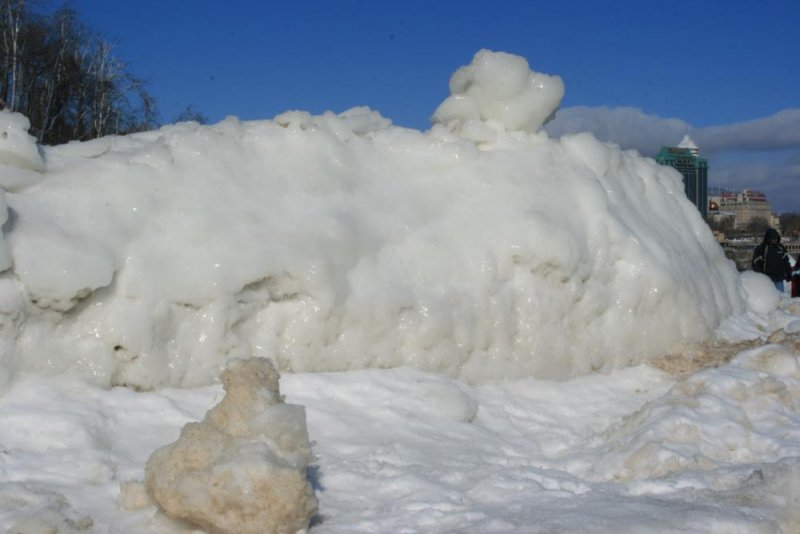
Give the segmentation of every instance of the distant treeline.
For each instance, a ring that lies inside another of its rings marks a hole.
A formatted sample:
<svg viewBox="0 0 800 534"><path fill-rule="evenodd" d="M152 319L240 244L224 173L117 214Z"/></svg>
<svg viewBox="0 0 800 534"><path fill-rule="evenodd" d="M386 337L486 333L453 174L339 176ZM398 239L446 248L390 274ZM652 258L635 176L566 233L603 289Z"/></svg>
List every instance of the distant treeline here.
<svg viewBox="0 0 800 534"><path fill-rule="evenodd" d="M734 221L732 217L726 217L718 219L710 216L707 221L712 230L720 231L726 235L734 237L738 235L757 236L763 236L766 230L770 225L766 218L754 217L747 225L734 227ZM779 214L780 227L780 231L783 236L787 238L796 238L800 237L800 213L791 212Z"/></svg>
<svg viewBox="0 0 800 534"><path fill-rule="evenodd" d="M154 100L145 88L143 81L131 73L125 63L113 54L113 46L79 20L75 11L66 4L46 14L33 10L25 0L0 0L0 64L3 70L0 80L0 95L6 108L25 114L31 122L31 133L43 144L53 145L73 140L85 140L111 134L125 134L149 129L157 125L157 114Z"/></svg>
<svg viewBox="0 0 800 534"><path fill-rule="evenodd" d="M780 215L781 233L785 236L800 237L800 213L784 213Z"/></svg>

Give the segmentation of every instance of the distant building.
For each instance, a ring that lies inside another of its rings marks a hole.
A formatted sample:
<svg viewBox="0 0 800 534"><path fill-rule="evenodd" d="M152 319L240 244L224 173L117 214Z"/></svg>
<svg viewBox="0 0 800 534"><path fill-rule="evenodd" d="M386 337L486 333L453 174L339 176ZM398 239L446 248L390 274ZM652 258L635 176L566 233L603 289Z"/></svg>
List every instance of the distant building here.
<svg viewBox="0 0 800 534"><path fill-rule="evenodd" d="M708 214L708 195L707 191L708 175L708 163L706 159L699 157L699 149L687 134L677 147L662 146L655 159L659 164L672 166L683 175L686 196L696 205L704 220Z"/></svg>
<svg viewBox="0 0 800 534"><path fill-rule="evenodd" d="M729 227L732 231L738 229L738 226L735 213L732 211L726 211L721 207L722 201L721 199L723 194L727 194L727 191L713 187L708 187L708 215L707 219L713 220L718 224L724 224L726 220L729 220Z"/></svg>
<svg viewBox="0 0 800 534"><path fill-rule="evenodd" d="M764 220L769 224L772 223L772 211L771 206L765 194L761 192L748 189L738 192L726 192L721 195L720 200L720 208L726 211L733 212L736 218L737 225L743 226L748 224L758 217Z"/></svg>
<svg viewBox="0 0 800 534"><path fill-rule="evenodd" d="M717 218L734 217L734 228L744 228L754 220L758 218L765 220L768 225L780 231L780 224L779 217L772 212L771 206L765 194L758 191L747 189L735 192L719 188L709 188L708 194L709 202L709 215Z"/></svg>

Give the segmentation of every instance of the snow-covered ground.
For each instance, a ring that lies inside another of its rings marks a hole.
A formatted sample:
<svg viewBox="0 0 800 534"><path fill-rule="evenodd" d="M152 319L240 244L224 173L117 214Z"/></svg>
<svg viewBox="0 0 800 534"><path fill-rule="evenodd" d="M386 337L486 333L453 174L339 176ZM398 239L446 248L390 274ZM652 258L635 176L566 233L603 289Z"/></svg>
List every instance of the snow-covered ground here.
<svg viewBox="0 0 800 534"><path fill-rule="evenodd" d="M780 532L797 532L800 485L800 375L796 354L776 344L743 352L729 364L678 378L645 365L559 382L529 378L475 386L438 374L405 368L283 375L282 387L288 401L305 405L316 460L311 475L320 503L319 517L311 532ZM221 386L139 392L124 388L105 389L73 379L30 376L18 378L0 401L3 482L0 486L0 523L5 529L30 517L61 526L60 532L179 532L151 507L133 512L119 508L120 483L143 478L143 465L153 450L175 440L181 425L198 419L222 398Z"/></svg>
<svg viewBox="0 0 800 534"><path fill-rule="evenodd" d="M0 112L0 180L4 221L0 253L0 528L14 532L185 532L151 505L134 511L120 502L121 485L144 478L144 464L154 450L176 439L184 423L198 420L223 397L216 378L232 357L267 356L279 365L286 402L305 406L315 460L309 472L320 505L311 532L797 532L800 489L800 304L777 292L763 275L736 272L687 198L677 172L585 134L550 140L539 128L556 109L564 90L560 79L531 71L523 58L484 50L451 78L451 96L434 112L434 125L427 133L398 128L372 110L357 108L338 115L288 112L270 121L241 122L232 117L214 125L178 124L157 131L36 150L23 116Z"/></svg>

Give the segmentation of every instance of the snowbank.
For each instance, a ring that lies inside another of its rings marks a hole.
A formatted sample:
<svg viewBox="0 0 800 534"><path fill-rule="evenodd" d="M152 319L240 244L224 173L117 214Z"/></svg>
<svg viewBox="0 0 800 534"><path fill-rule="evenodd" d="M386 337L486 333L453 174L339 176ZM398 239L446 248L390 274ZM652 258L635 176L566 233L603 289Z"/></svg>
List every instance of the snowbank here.
<svg viewBox="0 0 800 534"><path fill-rule="evenodd" d="M278 374L270 362L264 358L233 361L221 377L227 395L220 403L209 411L202 422L185 424L177 441L158 450L148 460L145 473L148 493L169 516L196 524L211 532L244 534L253 533L293 533L307 528L317 506L317 501L306 473L311 456L303 406L284 404L279 392Z"/></svg>
<svg viewBox="0 0 800 534"><path fill-rule="evenodd" d="M783 340L742 354L734 350L732 362L688 376L674 376L643 365L556 382L529 378L476 385L413 369L373 369L340 373L283 374L279 385L288 402L305 406L309 434L314 438L314 469L320 514L310 532L330 534L405 532L555 532L762 533L797 532L800 488L800 425L798 419L797 335L787 334ZM222 396L221 386L136 392L126 388L103 389L71 377L20 376L0 399L0 531L50 531L179 533L146 497L120 487L120 480L142 480L144 464L153 450L176 439L183 424L200 419ZM128 510L136 500L143 501L138 510Z"/></svg>
<svg viewBox="0 0 800 534"><path fill-rule="evenodd" d="M6 377L20 371L74 372L100 385L122 384L141 388L211 384L229 359L254 355L272 358L281 369L295 372L410 366L479 381L518 376L566 377L633 364L668 350L676 342L708 338L724 318L745 308L739 277L684 192L678 172L585 134L552 139L536 128L556 109L562 93L561 80L529 71L524 58L482 50L451 82L453 94L437 112L438 122L427 133L395 127L375 111L359 107L338 115L289 112L269 121L242 122L232 117L210 127L185 122L151 132L47 148L44 181L5 196L11 216L4 227L10 258L0 279L0 368ZM464 132L468 121L492 134L478 137Z"/></svg>
<svg viewBox="0 0 800 534"><path fill-rule="evenodd" d="M651 479L662 478L674 472L721 469L732 464L774 463L793 456L800 441L800 431L796 425L797 413L794 409L800 401L800 364L796 353L779 344L770 344L739 353L724 367L704 370L691 375L680 381L666 394L645 405L641 409L609 427L598 440L597 462L586 475L591 478L609 480ZM800 340L794 337L784 344L794 348Z"/></svg>

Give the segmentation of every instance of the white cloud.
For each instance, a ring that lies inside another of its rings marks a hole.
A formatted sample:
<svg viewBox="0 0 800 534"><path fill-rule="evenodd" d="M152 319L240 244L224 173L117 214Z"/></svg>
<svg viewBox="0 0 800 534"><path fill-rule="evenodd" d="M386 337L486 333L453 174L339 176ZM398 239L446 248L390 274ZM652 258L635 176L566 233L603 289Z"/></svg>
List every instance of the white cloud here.
<svg viewBox="0 0 800 534"><path fill-rule="evenodd" d="M668 119L646 114L640 109L628 107L617 108L576 106L559 110L554 120L547 124L545 128L550 135L557 137L568 134L586 131L593 133L599 140L615 143L624 148L635 148L644 155L654 155L662 145L676 145L691 130L691 126L683 120L674 118Z"/></svg>
<svg viewBox="0 0 800 534"><path fill-rule="evenodd" d="M693 129L692 134L696 141L708 153L743 150L750 151L766 151L792 149L800 149L800 108L786 109L768 117L733 124Z"/></svg>
<svg viewBox="0 0 800 534"><path fill-rule="evenodd" d="M711 184L725 187L734 190L748 188L759 190L766 194L774 211L778 213L791 212L800 212L800 165L797 160L800 159L800 148L788 157L784 155L765 156L761 161L740 162L731 160L723 156L709 162L709 180Z"/></svg>
<svg viewBox="0 0 800 534"><path fill-rule="evenodd" d="M681 119L660 117L647 114L640 109L627 107L618 108L577 106L559 110L555 119L545 127L548 133L554 137L588 130L600 140L615 143L626 149L631 148L652 157L662 145L675 146L688 133L700 148L701 155L709 159L710 172L709 179L711 184L729 187L733 189L746 188L760 189L766 193L776 211L800 211L800 188L796 187L800 174L800 108L785 109L768 117L726 125L697 128Z"/></svg>

